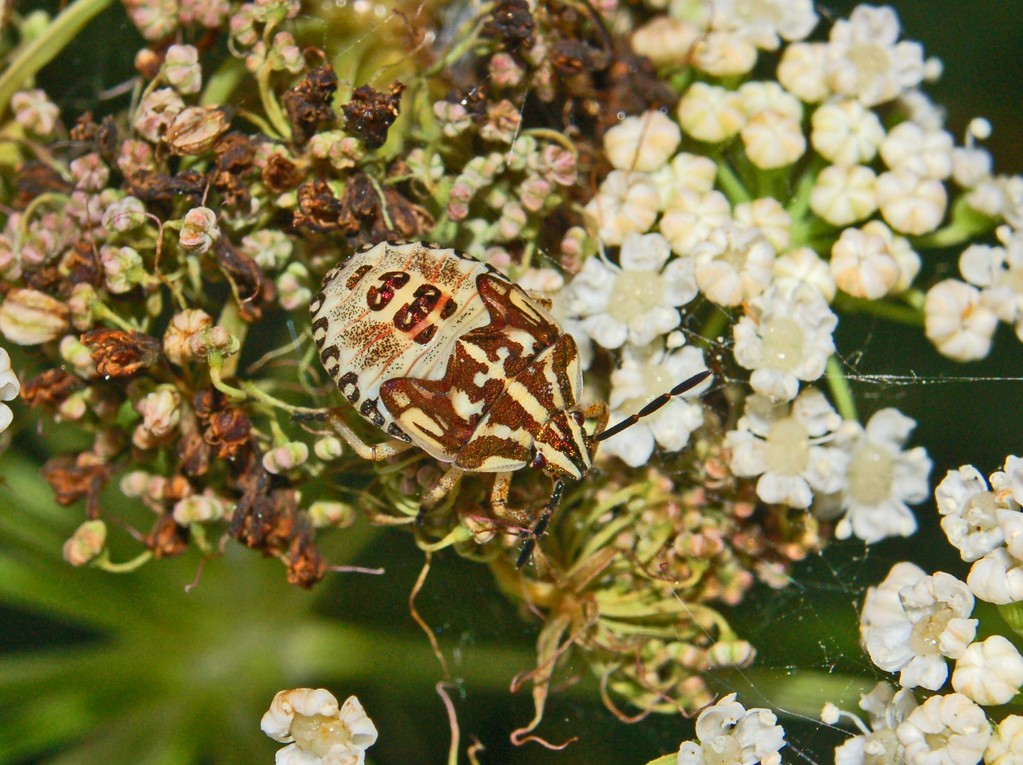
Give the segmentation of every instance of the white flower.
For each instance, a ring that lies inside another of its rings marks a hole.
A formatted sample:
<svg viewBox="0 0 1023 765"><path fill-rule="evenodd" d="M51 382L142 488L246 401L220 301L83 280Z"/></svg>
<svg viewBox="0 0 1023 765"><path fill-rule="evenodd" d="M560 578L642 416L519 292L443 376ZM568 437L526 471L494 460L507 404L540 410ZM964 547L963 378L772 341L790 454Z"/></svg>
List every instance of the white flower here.
<svg viewBox="0 0 1023 765"><path fill-rule="evenodd" d="M861 695L859 706L869 714L869 727L858 718L848 713L839 714L850 717L862 733L847 740L835 750L835 765L863 765L867 762L878 763L898 763L903 761L903 748L895 733L895 729L918 704L910 689L895 690L889 683L879 682L869 693Z"/></svg>
<svg viewBox="0 0 1023 765"><path fill-rule="evenodd" d="M827 81L827 66L828 46L823 43L796 43L785 48L776 71L777 79L787 90L807 103L816 103L822 101L832 93Z"/></svg>
<svg viewBox="0 0 1023 765"><path fill-rule="evenodd" d="M976 597L986 602L1002 605L1023 601L1023 564L1011 556L1005 548L999 547L978 560L973 565L967 577L967 584Z"/></svg>
<svg viewBox="0 0 1023 765"><path fill-rule="evenodd" d="M761 500L768 503L783 503L795 508L809 508L815 490L826 494L838 491L842 486L848 456L842 450L824 445L841 425L841 418L830 406L822 393L814 389L806 389L791 403L773 403L765 397L756 394L747 398L744 416L738 421L738 429L726 433L726 443L731 451L730 467L735 475L742 477L759 476L756 491Z"/></svg>
<svg viewBox="0 0 1023 765"><path fill-rule="evenodd" d="M947 131L936 129L927 129L909 120L897 125L885 136L880 148L881 157L891 170L907 170L920 177L941 180L947 179L952 174L953 154L953 138Z"/></svg>
<svg viewBox="0 0 1023 765"><path fill-rule="evenodd" d="M876 300L890 293L899 281L900 273L899 264L889 250L887 241L881 236L864 228L860 229L846 228L832 247L830 269L838 288L855 297Z"/></svg>
<svg viewBox="0 0 1023 765"><path fill-rule="evenodd" d="M725 224L710 231L707 237L692 248L696 283L702 293L712 302L725 306L737 306L763 292L770 283L775 253L770 243L759 230L734 224Z"/></svg>
<svg viewBox="0 0 1023 765"><path fill-rule="evenodd" d="M878 206L883 217L895 230L912 235L920 235L933 231L942 223L947 206L947 194L944 184L937 180L919 176L913 172L902 168L879 175L875 187Z"/></svg>
<svg viewBox="0 0 1023 765"><path fill-rule="evenodd" d="M756 80L744 83L737 91L741 98L741 104L747 118L752 118L765 111L771 111L796 122L801 122L803 117L803 107L800 101L785 90L777 82Z"/></svg>
<svg viewBox="0 0 1023 765"><path fill-rule="evenodd" d="M1015 697L1023 684L1023 658L1013 644L1002 635L992 635L982 642L975 642L969 645L957 661L951 680L953 688L979 704L986 706L1005 704Z"/></svg>
<svg viewBox="0 0 1023 765"><path fill-rule="evenodd" d="M636 171L650 173L658 170L663 167L675 152L681 140L681 131L675 122L659 111L648 111L641 115L626 118L606 132L603 139L605 152L612 166L619 170Z"/></svg>
<svg viewBox="0 0 1023 765"><path fill-rule="evenodd" d="M791 215L778 201L771 197L766 197L747 202L740 203L734 208L733 215L735 221L745 226L759 229L773 246L777 253L788 249L791 241Z"/></svg>
<svg viewBox="0 0 1023 765"><path fill-rule="evenodd" d="M611 373L611 391L609 397L611 416L609 422L612 426L625 419L682 381L706 369L702 351L689 345L671 352L667 349L636 351L627 346L623 354L621 366ZM643 418L623 432L604 442L601 447L602 454L616 456L632 467L644 465L650 458L656 445L667 451L678 451L685 447L692 432L703 424L703 407L689 398L697 398L711 384L709 379L698 387L672 399L654 414Z"/></svg>
<svg viewBox="0 0 1023 765"><path fill-rule="evenodd" d="M944 684L948 673L945 657L958 658L975 636L977 620L968 618L974 606L974 598L966 584L941 571L929 577L916 564L901 562L894 565L885 580L879 586L868 588L860 619L861 640L871 659L880 668L888 672L900 671L900 685L906 688L923 687L935 691Z"/></svg>
<svg viewBox="0 0 1023 765"><path fill-rule="evenodd" d="M773 272L773 284L782 289L789 291L807 289L811 289L817 292L829 303L833 300L836 293L836 285L827 262L823 260L810 247L799 247L783 254L775 260Z"/></svg>
<svg viewBox="0 0 1023 765"><path fill-rule="evenodd" d="M828 357L835 351L832 335L838 321L823 298L812 290L789 292L774 287L749 302L747 313L734 325L733 332L735 340L734 355L740 365L753 371L749 382L755 391L777 400L791 400L797 395L800 380L808 382L815 380L823 374Z"/></svg>
<svg viewBox="0 0 1023 765"><path fill-rule="evenodd" d="M264 469L273 474L282 474L305 463L308 459L309 453L308 446L302 441L292 441L280 445L268 451L263 455L262 462Z"/></svg>
<svg viewBox="0 0 1023 765"><path fill-rule="evenodd" d="M1023 505L1023 458L1011 455L1005 458L1003 470L992 473L990 477L992 487L1001 501L1007 501L1011 498L1017 505ZM2 385L0 386L0 395L3 391Z"/></svg>
<svg viewBox="0 0 1023 765"><path fill-rule="evenodd" d="M737 0L715 0L713 21L715 28L739 32L754 43L757 47L766 50L776 50L780 44L780 38L793 42L806 38L816 25L818 18L811 0L766 0L754 3Z"/></svg>
<svg viewBox="0 0 1023 765"><path fill-rule="evenodd" d="M599 237L606 246L620 245L629 233L646 233L657 218L660 200L657 188L650 176L644 173L613 170L604 180L597 195L586 206L585 211L597 224Z"/></svg>
<svg viewBox="0 0 1023 765"><path fill-rule="evenodd" d="M662 211L669 207L676 198L684 189L701 194L712 191L717 173L717 164L709 158L699 155L681 152L672 158L670 162L652 174L652 178L660 194L660 207ZM727 212L727 199L724 206Z"/></svg>
<svg viewBox="0 0 1023 765"><path fill-rule="evenodd" d="M876 114L854 99L844 99L839 101L822 105L814 113L811 119L811 141L814 148L824 158L837 165L852 165L868 163L873 159L885 135L883 126Z"/></svg>
<svg viewBox="0 0 1023 765"><path fill-rule="evenodd" d="M736 92L702 82L696 82L689 87L678 105L677 114L682 129L693 138L710 143L719 143L738 134L745 122L745 114L742 108L742 97Z"/></svg>
<svg viewBox="0 0 1023 765"><path fill-rule="evenodd" d="M260 725L264 733L275 740L290 745L277 752L276 765L362 765L365 760L365 750L376 742L378 735L376 728L355 696L350 696L340 708L336 698L325 689L300 688L277 692L269 710L263 715Z"/></svg>
<svg viewBox="0 0 1023 765"><path fill-rule="evenodd" d="M753 165L764 170L775 169L793 164L804 154L806 147L806 139L801 126L798 121L774 111L763 111L750 118L742 128L741 135L747 156Z"/></svg>
<svg viewBox="0 0 1023 765"><path fill-rule="evenodd" d="M763 708L746 709L735 700L736 694L732 693L702 711L695 722L697 741L687 741L681 745L677 759L677 765L753 765L758 762L762 765L781 765L780 749L785 746L784 731L773 712Z"/></svg>
<svg viewBox="0 0 1023 765"><path fill-rule="evenodd" d="M20 382L11 366L9 355L5 349L0 348L0 402L12 401L20 392ZM13 412L6 404L0 403L0 432L6 430L13 421Z"/></svg>
<svg viewBox="0 0 1023 765"><path fill-rule="evenodd" d="M904 722L899 725L896 732L899 739L905 748L905 761L907 765L975 765L981 760L991 736L991 728L983 709L962 694L954 693L933 696L911 712Z"/></svg>
<svg viewBox="0 0 1023 765"><path fill-rule="evenodd" d="M619 254L620 267L600 257L591 257L566 289L568 313L582 318L583 329L599 344L607 348L618 348L627 341L634 346L642 346L677 327L682 319L677 308L692 300L697 292L690 259L669 260L671 253L667 240L659 234L631 234L626 237Z"/></svg>
<svg viewBox="0 0 1023 765"><path fill-rule="evenodd" d="M969 361L984 358L989 353L998 318L994 312L981 301L980 291L972 286L956 280L946 279L936 284L927 292L924 306L925 334L942 354L959 361Z"/></svg>
<svg viewBox="0 0 1023 765"><path fill-rule="evenodd" d="M743 35L724 31L709 31L699 37L692 49L691 63L694 68L716 77L732 77L745 74L752 70L757 60L756 48L750 40Z"/></svg>
<svg viewBox="0 0 1023 765"><path fill-rule="evenodd" d="M681 188L666 208L658 226L659 231L668 239L674 252L680 255L689 255L696 244L706 239L713 230L730 222L732 213L730 205L726 197L720 191L712 190L701 192Z"/></svg>
<svg viewBox="0 0 1023 765"><path fill-rule="evenodd" d="M689 22L664 15L659 15L634 31L631 38L631 45L636 54L647 57L655 66L682 65L686 64L690 58L693 46L703 32Z"/></svg>
<svg viewBox="0 0 1023 765"><path fill-rule="evenodd" d="M862 165L841 166L837 165L829 165L820 172L811 191L810 200L810 208L817 215L834 226L843 227L868 217L877 209L877 200L875 188L876 176L872 169Z"/></svg>
<svg viewBox="0 0 1023 765"><path fill-rule="evenodd" d="M997 726L984 754L984 765L1018 765L1023 762L1023 717L1016 715L1007 715Z"/></svg>
<svg viewBox="0 0 1023 765"><path fill-rule="evenodd" d="M847 485L843 493L842 506L846 513L835 529L839 539L855 536L870 544L890 536L908 536L916 531L917 522L908 505L923 502L928 496L928 478L932 465L923 446L903 451L903 447L916 423L893 408L886 408L873 414L865 428L856 423L847 423L845 433L851 438Z"/></svg>
<svg viewBox="0 0 1023 765"><path fill-rule="evenodd" d="M226 504L211 489L207 489L202 495L191 495L180 500L175 504L172 513L175 522L183 526L205 523L219 520L228 514Z"/></svg>
<svg viewBox="0 0 1023 765"><path fill-rule="evenodd" d="M892 100L923 81L925 73L922 47L916 42L898 42L899 26L897 15L891 8L860 5L853 10L849 18L836 21L830 33L827 48L827 77L830 87L837 93L856 98L869 107Z"/></svg>
<svg viewBox="0 0 1023 765"><path fill-rule="evenodd" d="M1003 246L999 247L976 244L969 247L961 254L959 262L960 270L965 280L980 289L983 302L993 310L1001 321L1015 324L1016 335L1023 341L1023 231L1017 231L1002 225L996 233Z"/></svg>
<svg viewBox="0 0 1023 765"><path fill-rule="evenodd" d="M984 478L973 466L965 465L954 471L949 471L935 490L935 498L941 518L941 526L952 545L958 549L964 562L973 562L999 547L1006 541L1001 521L1005 514L1019 515L1018 508L1014 510L990 491Z"/></svg>

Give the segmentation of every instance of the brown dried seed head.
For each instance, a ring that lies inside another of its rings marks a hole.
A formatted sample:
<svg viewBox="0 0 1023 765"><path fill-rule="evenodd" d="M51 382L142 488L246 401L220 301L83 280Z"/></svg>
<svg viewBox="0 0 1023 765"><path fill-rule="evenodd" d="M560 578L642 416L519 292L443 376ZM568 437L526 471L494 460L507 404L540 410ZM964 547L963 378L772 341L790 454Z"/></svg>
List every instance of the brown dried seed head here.
<svg viewBox="0 0 1023 765"><path fill-rule="evenodd" d="M534 42L534 36L535 24L526 0L501 0L494 6L491 16L484 25L483 33L488 36L498 38L503 42L506 49L514 51L521 47L531 47Z"/></svg>
<svg viewBox="0 0 1023 765"><path fill-rule="evenodd" d="M338 221L341 210L341 202L333 193L328 184L320 179L300 186L297 191L298 203L298 209L294 214L293 225L297 228L304 228L317 233L324 233L335 231L340 227Z"/></svg>
<svg viewBox="0 0 1023 765"><path fill-rule="evenodd" d="M208 426L204 433L204 438L216 451L217 456L222 459L231 459L248 441L251 434L251 422L241 409L229 408L214 413L210 416Z"/></svg>
<svg viewBox="0 0 1023 765"><path fill-rule="evenodd" d="M68 310L66 305L47 294L33 289L14 289L9 292L0 307L0 331L8 341L20 345L36 345L57 339L69 329Z"/></svg>
<svg viewBox="0 0 1023 765"><path fill-rule="evenodd" d="M191 106L177 114L165 133L163 139L173 154L185 156L198 156L210 151L229 127L230 120L224 109L213 107Z"/></svg>
<svg viewBox="0 0 1023 765"><path fill-rule="evenodd" d="M292 137L296 144L302 145L323 127L333 122L334 115L330 105L337 88L337 78L332 67L324 66L309 72L301 82L282 96L282 104L287 112L292 126Z"/></svg>
<svg viewBox="0 0 1023 765"><path fill-rule="evenodd" d="M86 385L83 381L63 368L56 368L47 370L24 383L21 389L21 398L34 407L38 406L51 413L55 412L58 407L72 394L83 389Z"/></svg>
<svg viewBox="0 0 1023 765"><path fill-rule="evenodd" d="M178 556L188 548L189 532L187 528L178 525L174 520L172 515L168 514L158 518L150 534L146 536L143 542L153 553L156 558L166 558Z"/></svg>
<svg viewBox="0 0 1023 765"><path fill-rule="evenodd" d="M92 454L85 452L80 454L65 454L51 459L43 466L42 475L54 490L56 501L62 505L69 505L83 497L87 499L87 507L92 518L98 510L98 496L113 470L113 466L95 460Z"/></svg>
<svg viewBox="0 0 1023 765"><path fill-rule="evenodd" d="M98 374L104 377L126 377L156 364L160 357L160 343L156 339L139 332L105 328L89 330L81 336L81 342L89 348Z"/></svg>
<svg viewBox="0 0 1023 765"><path fill-rule="evenodd" d="M391 85L388 93L377 91L368 86L360 86L354 90L351 101L341 107L346 119L346 131L360 139L368 149L380 148L386 142L388 130L399 114L401 96L405 88L404 83L396 82Z"/></svg>

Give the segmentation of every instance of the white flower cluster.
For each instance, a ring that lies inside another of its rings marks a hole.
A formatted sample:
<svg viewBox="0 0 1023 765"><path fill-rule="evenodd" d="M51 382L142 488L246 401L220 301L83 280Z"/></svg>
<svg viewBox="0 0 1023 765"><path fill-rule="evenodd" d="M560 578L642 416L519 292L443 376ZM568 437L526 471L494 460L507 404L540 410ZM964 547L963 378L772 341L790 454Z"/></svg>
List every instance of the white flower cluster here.
<svg viewBox="0 0 1023 765"><path fill-rule="evenodd" d="M11 366L10 358L6 350L0 347L0 402L12 401L20 392L20 382ZM0 432L6 430L13 421L13 411L4 403L0 403Z"/></svg>
<svg viewBox="0 0 1023 765"><path fill-rule="evenodd" d="M297 688L278 692L261 721L261 728L266 735L288 745L276 753L275 765L362 765L365 761L365 750L376 742L378 734L374 724L366 714L357 697L351 695L341 706L331 693L324 689Z"/></svg>
<svg viewBox="0 0 1023 765"><path fill-rule="evenodd" d="M712 765L781 765L780 749L786 744L784 731L773 712L764 708L745 709L736 699L736 693L731 693L702 711L697 718L695 727L697 740L682 742L677 757L677 765Z"/></svg>
<svg viewBox="0 0 1023 765"><path fill-rule="evenodd" d="M1023 459L1011 455L988 482L972 465L948 473L935 492L943 530L965 561L974 563L966 583L943 571L928 575L914 563L898 562L881 584L868 590L861 615L861 640L872 661L883 670L899 673L900 692L882 684L860 703L871 716L871 727L857 721L862 733L844 744L835 754L838 765L855 765L884 754L883 761L922 765L934 762L969 765L981 762L1003 765L1023 761L1023 717L1009 715L995 725L982 707L999 706L1014 700L1023 688L1023 658L1013 639L997 633L977 641L979 620L972 615L976 598L1015 610L1023 600ZM938 692L919 705L910 690L918 687ZM838 720L835 708L825 708L824 720ZM947 659L955 662L950 678Z"/></svg>

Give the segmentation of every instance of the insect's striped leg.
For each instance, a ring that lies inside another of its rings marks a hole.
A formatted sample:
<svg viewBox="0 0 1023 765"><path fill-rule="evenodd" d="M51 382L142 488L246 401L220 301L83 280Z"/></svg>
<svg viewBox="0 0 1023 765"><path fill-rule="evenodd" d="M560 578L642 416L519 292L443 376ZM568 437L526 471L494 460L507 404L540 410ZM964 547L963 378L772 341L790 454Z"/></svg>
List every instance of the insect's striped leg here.
<svg viewBox="0 0 1023 765"><path fill-rule="evenodd" d="M359 437L335 410L331 410L327 415L327 419L331 426L361 458L372 461L380 461L405 451L414 445L397 439L378 444L368 444Z"/></svg>
<svg viewBox="0 0 1023 765"><path fill-rule="evenodd" d="M419 508L416 518L416 526L422 526L427 512L433 507L456 486L465 471L455 467L450 467L437 481L421 499Z"/></svg>
<svg viewBox="0 0 1023 765"><path fill-rule="evenodd" d="M516 567L521 568L529 561L538 540L546 531L553 515L560 503L565 486L565 482L560 479L555 481L551 497L547 504L541 513L532 529L523 533L524 543L523 547L516 562Z"/></svg>

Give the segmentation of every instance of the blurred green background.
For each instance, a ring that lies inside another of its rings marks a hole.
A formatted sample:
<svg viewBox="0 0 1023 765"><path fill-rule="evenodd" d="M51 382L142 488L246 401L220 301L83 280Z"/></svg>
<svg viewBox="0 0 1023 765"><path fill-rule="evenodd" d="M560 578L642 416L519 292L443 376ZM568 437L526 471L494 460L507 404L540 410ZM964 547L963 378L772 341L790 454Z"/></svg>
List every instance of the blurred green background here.
<svg viewBox="0 0 1023 765"><path fill-rule="evenodd" d="M44 428L42 435L16 434L14 446L0 461L0 636L0 763L211 763L270 763L277 746L259 733L258 720L278 689L305 685L329 687L340 699L356 693L381 732L369 760L382 764L444 762L449 740L446 714L433 686L442 675L424 637L408 615L407 598L423 559L408 536L362 527L325 545L327 558L386 568L386 576L332 575L310 594L285 585L282 567L229 543L225 558L205 564L198 589L184 591L197 575L197 555L151 564L135 574L120 576L68 567L60 558L61 545L81 519L80 508L58 508L38 472L46 448L58 449L62 431ZM692 734L692 721L663 715L625 726L604 709L582 666L583 682L551 697L541 734L549 740L580 739L562 752L509 745L508 733L532 717L529 692L508 693L512 675L532 667L537 622L524 620L495 589L485 569L440 554L417 605L435 631L457 682L451 692L465 744L477 737L486 763L641 763L675 749ZM989 360L968 365L952 364L934 352L917 331L862 317L842 317L837 337L863 415L892 405L921 422L912 443L926 445L935 463L933 482L961 463L972 463L986 474L999 467L1006 454L1023 452L1023 349L1004 326ZM734 686L747 706L770 703L787 678L805 677L811 686L829 675L849 692L844 674L875 677L856 645L857 607L863 588L880 580L894 561L906 559L963 576L965 568L941 536L932 503L919 507L920 534L871 547L845 542L796 568L793 586L782 592L758 590L728 616L761 653L748 677L723 681L722 693ZM1023 63L1023 3L988 0L965 2L895 2L906 34L945 63L944 77L928 91L949 110L948 128L961 137L969 118L987 116L996 131L988 143L1000 172L1020 172ZM41 73L39 81L69 116L97 106L97 94L129 78L138 39L116 6L90 25L73 45ZM786 761L830 762L843 735L807 718L788 717ZM847 14L853 3L819 5L823 23ZM924 277L949 273L955 260L926 263ZM800 711L798 686L789 685L781 706ZM913 375L923 382L876 381L872 375ZM16 3L20 13L55 4ZM29 422L25 409L15 406L21 423Z"/></svg>

